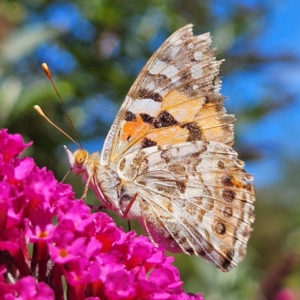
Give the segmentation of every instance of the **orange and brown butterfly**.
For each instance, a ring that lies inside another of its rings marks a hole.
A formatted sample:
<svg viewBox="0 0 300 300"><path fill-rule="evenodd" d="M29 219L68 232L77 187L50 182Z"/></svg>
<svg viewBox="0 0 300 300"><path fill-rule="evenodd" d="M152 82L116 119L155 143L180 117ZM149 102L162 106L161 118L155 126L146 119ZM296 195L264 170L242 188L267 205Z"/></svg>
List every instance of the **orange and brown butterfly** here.
<svg viewBox="0 0 300 300"><path fill-rule="evenodd" d="M80 148L73 153L66 148L73 173L82 175L87 187L91 187L104 206L118 213L122 218L137 219L154 241L170 251L201 256L205 259L213 262L217 268L223 271L229 271L245 256L254 216L253 212L255 196L254 188L251 182L253 178L244 169L244 163L237 158L237 154L232 148L234 140L233 131L234 116L227 114L223 104L224 98L220 93L221 82L218 76L221 61L216 61L214 49L210 49L211 38L209 33L193 36L192 25L187 25L177 31L165 41L149 60L134 83L125 99L107 136L102 151L91 154Z"/></svg>

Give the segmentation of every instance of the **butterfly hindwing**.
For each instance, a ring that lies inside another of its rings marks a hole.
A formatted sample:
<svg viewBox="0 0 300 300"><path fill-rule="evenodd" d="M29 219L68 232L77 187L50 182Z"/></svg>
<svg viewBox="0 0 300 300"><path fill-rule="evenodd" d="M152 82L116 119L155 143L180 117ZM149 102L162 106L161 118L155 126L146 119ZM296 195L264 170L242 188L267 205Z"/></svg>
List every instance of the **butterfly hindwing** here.
<svg viewBox="0 0 300 300"><path fill-rule="evenodd" d="M136 192L137 198L134 205L141 210L139 221L151 235L156 242L173 252L183 252L202 256L206 259L214 262L217 267L224 271L228 271L234 266L245 256L247 243L251 233L251 224L254 220L253 209L253 202L255 198L253 185L249 183L253 178L243 170L244 163L237 159L237 154L230 146L217 142L187 142L171 146L153 147L137 151L123 157L118 166L118 176L127 183L122 188L124 199L130 200ZM125 200L124 207L128 204Z"/></svg>

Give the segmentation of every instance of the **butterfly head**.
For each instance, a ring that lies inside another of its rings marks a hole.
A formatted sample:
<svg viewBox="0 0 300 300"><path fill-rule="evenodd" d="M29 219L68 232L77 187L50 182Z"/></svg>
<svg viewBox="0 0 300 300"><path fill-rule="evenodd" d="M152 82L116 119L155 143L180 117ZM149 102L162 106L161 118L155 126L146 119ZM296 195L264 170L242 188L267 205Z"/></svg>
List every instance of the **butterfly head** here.
<svg viewBox="0 0 300 300"><path fill-rule="evenodd" d="M65 146L64 145L65 150L66 150L69 162L73 173L78 174L79 174L86 170L86 166L88 159L88 153L86 150L80 149L75 150L77 151L72 152Z"/></svg>

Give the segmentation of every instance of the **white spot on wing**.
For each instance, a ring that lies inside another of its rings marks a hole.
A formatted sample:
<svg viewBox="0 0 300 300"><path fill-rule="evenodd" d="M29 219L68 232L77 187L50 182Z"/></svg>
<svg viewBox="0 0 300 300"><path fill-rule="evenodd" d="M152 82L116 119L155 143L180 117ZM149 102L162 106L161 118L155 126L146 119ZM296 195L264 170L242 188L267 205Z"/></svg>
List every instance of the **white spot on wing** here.
<svg viewBox="0 0 300 300"><path fill-rule="evenodd" d="M200 63L193 65L191 68L191 74L193 79L197 79L201 78L202 74L202 67L201 63Z"/></svg>
<svg viewBox="0 0 300 300"><path fill-rule="evenodd" d="M201 51L196 51L194 54L194 56L195 60L199 60L198 61L202 59L203 55L202 55Z"/></svg>
<svg viewBox="0 0 300 300"><path fill-rule="evenodd" d="M169 52L170 50L170 58L174 60L175 58L175 57L181 48L181 45L177 45L179 46L170 47Z"/></svg>
<svg viewBox="0 0 300 300"><path fill-rule="evenodd" d="M194 44L193 43L189 43L187 47L189 49L193 49L194 48Z"/></svg>
<svg viewBox="0 0 300 300"><path fill-rule="evenodd" d="M157 86L156 85L154 81L151 81L147 86L147 90L152 91L154 91Z"/></svg>
<svg viewBox="0 0 300 300"><path fill-rule="evenodd" d="M130 106L129 106L128 110L135 114L147 112L146 113L151 116L156 116L159 111L160 111L161 107L161 103L159 102L157 102L152 99L146 99L138 99L134 100Z"/></svg>
<svg viewBox="0 0 300 300"><path fill-rule="evenodd" d="M177 74L180 71L173 65L169 65L168 67L161 72L161 74L165 75L169 78L170 78Z"/></svg>
<svg viewBox="0 0 300 300"><path fill-rule="evenodd" d="M154 75L159 74L162 70L166 68L167 64L164 62L160 60L156 60L152 66L150 67L149 72L150 73Z"/></svg>

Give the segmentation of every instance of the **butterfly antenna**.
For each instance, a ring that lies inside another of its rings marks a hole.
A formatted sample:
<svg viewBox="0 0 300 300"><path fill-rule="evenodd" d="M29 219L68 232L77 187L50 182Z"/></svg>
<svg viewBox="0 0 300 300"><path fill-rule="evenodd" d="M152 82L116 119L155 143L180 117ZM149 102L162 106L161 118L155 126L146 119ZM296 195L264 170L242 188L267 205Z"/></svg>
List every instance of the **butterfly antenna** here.
<svg viewBox="0 0 300 300"><path fill-rule="evenodd" d="M61 103L64 111L69 122L71 126L72 130L75 135L77 140L78 140L78 143L76 141L75 144L81 149L82 149L82 145L80 140L75 129L72 121L69 115L64 106L63 100L62 99L55 85L50 71L46 63L42 63L42 68L44 72L50 81ZM45 116L44 112L41 116ZM66 135L70 138L65 132L64 134ZM74 141L72 138L71 140L74 142ZM51 124L53 125L52 121ZM58 128L57 126L54 127ZM48 119L49 120L47 117L46 120ZM63 131L61 130L60 130L61 132ZM79 146L78 144L79 143Z"/></svg>
<svg viewBox="0 0 300 300"><path fill-rule="evenodd" d="M34 108L39 114L43 117L53 126L67 137L73 142L81 149L82 149L81 143L79 144L70 136L59 127L50 120L44 113L40 107L41 106L35 105Z"/></svg>

